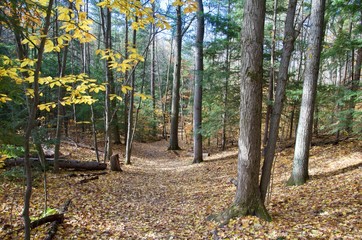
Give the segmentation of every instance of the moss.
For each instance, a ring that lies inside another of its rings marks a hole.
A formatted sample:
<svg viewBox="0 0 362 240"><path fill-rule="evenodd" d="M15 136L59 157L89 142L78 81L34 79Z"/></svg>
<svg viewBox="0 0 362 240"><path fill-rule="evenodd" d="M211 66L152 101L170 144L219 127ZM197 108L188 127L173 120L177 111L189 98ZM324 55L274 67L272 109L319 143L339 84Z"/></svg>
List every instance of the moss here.
<svg viewBox="0 0 362 240"><path fill-rule="evenodd" d="M301 178L297 178L296 180L293 176L293 174L288 180L286 183L287 186L298 186L302 185L306 183L307 179Z"/></svg>
<svg viewBox="0 0 362 240"><path fill-rule="evenodd" d="M248 206L235 205L235 204L221 213L220 214L212 215L207 218L207 220L212 220L218 223L220 227L226 225L231 219L235 219L235 218L249 215L256 216L262 219L267 221L271 221L272 219L270 215L268 213L264 205L261 202L259 203L260 202L256 203L252 206L248 207Z"/></svg>

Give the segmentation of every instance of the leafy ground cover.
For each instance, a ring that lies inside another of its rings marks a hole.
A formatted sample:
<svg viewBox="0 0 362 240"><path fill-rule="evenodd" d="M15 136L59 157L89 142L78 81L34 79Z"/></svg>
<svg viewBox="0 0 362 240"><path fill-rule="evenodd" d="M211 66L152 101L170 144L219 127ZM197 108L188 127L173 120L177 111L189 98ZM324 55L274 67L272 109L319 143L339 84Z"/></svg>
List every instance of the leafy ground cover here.
<svg viewBox="0 0 362 240"><path fill-rule="evenodd" d="M65 215L65 221L59 228L56 239L358 239L362 239L361 192L362 166L362 142L355 140L349 140L338 144L313 147L311 151L310 168L311 179L305 185L298 187L288 187L284 184L290 174L293 155L293 148L288 148L279 153L276 160L272 190L267 207L273 219L271 223L262 221L254 217L239 218L231 221L227 226L219 227L214 223L205 220L208 215L222 211L232 203L236 188L228 180L236 177L237 150L233 149L225 152L211 154L202 164L191 164L193 158L185 151L167 151L167 141L161 141L150 143L135 143L133 164L129 166L122 165L123 172L109 172L94 180L81 184L82 176L76 171L77 177L71 177L69 171L63 171L59 174L48 173L48 205L52 208L60 207L70 198L71 204ZM23 180L16 177L16 169L11 173L2 171L0 182L0 239L18 239L22 237L22 231L13 231L22 227L21 214L24 188ZM42 182L42 176L38 174L34 183L31 212L34 217L40 215L44 206L44 192ZM73 159L94 160L94 153L88 149L79 148L65 144L62 152L67 154ZM50 226L44 225L32 231L33 239L42 239ZM115 148L116 152L124 152Z"/></svg>

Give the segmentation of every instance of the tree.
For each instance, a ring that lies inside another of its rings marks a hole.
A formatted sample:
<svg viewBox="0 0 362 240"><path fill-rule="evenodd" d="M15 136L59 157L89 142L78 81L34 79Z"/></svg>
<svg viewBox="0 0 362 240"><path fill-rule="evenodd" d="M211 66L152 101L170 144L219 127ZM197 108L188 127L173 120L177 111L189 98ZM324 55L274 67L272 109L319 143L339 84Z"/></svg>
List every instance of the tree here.
<svg viewBox="0 0 362 240"><path fill-rule="evenodd" d="M272 169L279 129L281 115L283 107L285 96L286 85L288 77L288 72L290 60L292 53L294 49L294 42L297 36L294 25L294 20L297 2L297 0L290 0L289 3L286 20L285 21L285 31L284 36L282 57L280 61L279 72L277 78L276 94L271 116L270 125L270 130L267 139L268 139L264 157L264 161L261 180L260 186L262 198L263 202L265 200L268 188L270 182L271 170ZM271 74L274 77L274 70L272 65ZM264 129L267 131L267 128Z"/></svg>
<svg viewBox="0 0 362 240"><path fill-rule="evenodd" d="M241 44L241 53L242 57L241 64L241 73L240 94L241 98L240 107L240 128L238 153L237 178L237 187L235 199L233 205L219 216L216 219L225 224L232 218L245 215L254 215L267 220L271 219L262 201L259 186L259 178L261 138L262 98L262 76L263 48L264 29L265 7L265 1L261 0L245 0L244 9L243 26Z"/></svg>
<svg viewBox="0 0 362 240"><path fill-rule="evenodd" d="M323 33L325 4L325 0L313 0L311 8L311 17L310 21L311 25L310 34L308 41L309 45L306 55L306 65L304 79L302 100L296 138L295 149L292 174L288 182L289 185L302 185L307 181L308 177L309 148L311 142L312 134L313 118L319 69L321 48L322 48Z"/></svg>
<svg viewBox="0 0 362 240"><path fill-rule="evenodd" d="M129 98L128 121L127 119L128 126L127 129L126 153L125 164L129 164L131 163L131 159L132 141L133 141L132 137L133 119L134 104L135 82L135 78L136 78L135 74L135 70L136 66L132 69L131 78L131 90ZM137 32L134 28L132 38L132 48L136 49ZM136 16L135 22L137 22L137 18Z"/></svg>
<svg viewBox="0 0 362 240"><path fill-rule="evenodd" d="M104 158L104 162L109 161L112 154L112 135L111 131L112 121L112 106L110 96L113 92L112 90L114 81L113 77L113 73L111 67L111 61L112 61L111 57L106 57L105 70L106 88L105 97L105 139ZM111 10L108 6L106 9L105 15L102 7L101 10L101 15L102 29L105 45L105 49L110 51L112 50L111 21Z"/></svg>
<svg viewBox="0 0 362 240"><path fill-rule="evenodd" d="M181 68L181 60L182 38L182 25L181 10L181 6L177 4L176 9L176 17L177 21L176 26L176 47L175 58L173 78L172 93L171 116L170 139L168 150L178 150L180 149L178 141L178 134L179 114L180 92Z"/></svg>
<svg viewBox="0 0 362 240"><path fill-rule="evenodd" d="M225 65L225 69L226 75L224 84L223 97L223 107L224 105L222 120L222 140L221 138L222 144L222 148L221 146L222 151L226 150L227 138L226 131L227 133L226 127L227 129L228 115L228 98L229 92L230 70L230 52L231 30L231 2L232 1L228 0L227 14L228 14L227 19L227 23L226 44L226 48Z"/></svg>
<svg viewBox="0 0 362 240"><path fill-rule="evenodd" d="M194 109L193 118L194 140L194 158L193 163L199 163L203 161L202 148L202 136L201 131L202 127L202 93L203 71L203 51L204 29L204 13L203 4L202 0L198 0L197 24L196 43L196 51L195 55L196 63L196 68L194 96Z"/></svg>

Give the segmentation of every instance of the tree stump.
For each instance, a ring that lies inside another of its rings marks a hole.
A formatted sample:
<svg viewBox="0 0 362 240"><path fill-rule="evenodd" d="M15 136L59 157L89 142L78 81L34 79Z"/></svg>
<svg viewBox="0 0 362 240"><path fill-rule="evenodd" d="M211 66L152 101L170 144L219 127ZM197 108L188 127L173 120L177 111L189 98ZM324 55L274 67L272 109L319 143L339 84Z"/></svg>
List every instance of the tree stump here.
<svg viewBox="0 0 362 240"><path fill-rule="evenodd" d="M122 171L121 166L120 168L119 155L117 154L112 156L111 155L110 162L111 170L114 171Z"/></svg>

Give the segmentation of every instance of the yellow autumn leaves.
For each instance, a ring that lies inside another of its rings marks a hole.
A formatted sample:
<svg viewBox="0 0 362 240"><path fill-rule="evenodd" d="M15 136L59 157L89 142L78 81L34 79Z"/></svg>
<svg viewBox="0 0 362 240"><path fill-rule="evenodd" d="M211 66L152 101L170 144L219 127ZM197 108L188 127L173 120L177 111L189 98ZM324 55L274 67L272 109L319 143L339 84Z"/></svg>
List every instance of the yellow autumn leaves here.
<svg viewBox="0 0 362 240"><path fill-rule="evenodd" d="M25 45L30 49L39 49L41 41L45 39L44 53L59 52L73 40L83 43L91 42L95 40L92 30L93 21L90 19L85 11L84 0L70 0L73 4L73 8L68 8L64 6L58 6L53 10L51 14L59 23L59 35L53 36L44 35L42 29L43 25L42 18L46 16L45 7L49 4L49 0L27 0L24 8L13 11L10 3L4 3L3 7L7 17L21 19L22 26L26 30L23 35L24 39L20 42ZM105 85L96 83L96 80L90 78L84 74L78 75L71 75L59 78L47 76L42 76L38 78L39 85L43 86L38 96L43 96L43 92L46 88L63 87L66 91L68 95L59 102L63 105L76 104L91 104L97 101L88 94L105 91ZM100 7L117 11L126 16L132 21L131 26L134 30L143 29L149 24L155 24L157 28L168 29L172 28L167 21L166 17L155 13L151 7L143 5L141 1L137 0L128 0L114 1L106 0L96 4ZM34 75L36 59L26 58L21 60L9 57L4 55L0 55L0 81L5 79L14 81L17 84L24 84L24 93L30 98L34 96L34 90L30 88L30 84L34 83ZM124 58L121 54L110 49L100 49L96 50L96 54L101 56L101 59L105 59L110 60L108 67L115 71L124 73L134 68L139 61L144 61L143 55L139 54L136 48L128 47L128 57ZM184 13L196 11L197 3L192 0L174 0L173 6L184 6ZM39 105L38 109L49 111L58 105L54 102L48 102ZM12 100L6 93L0 93L0 103L4 103ZM122 86L120 90L124 93L132 89L128 86ZM122 100L121 96L111 95L110 99ZM148 98L148 96L141 94L135 94L142 99Z"/></svg>
<svg viewBox="0 0 362 240"><path fill-rule="evenodd" d="M27 44L31 50L33 48L38 48L42 38L47 38L45 44L44 52L46 53L54 51L58 52L72 40L72 39L77 40L81 43L91 42L95 40L95 38L90 32L93 21L87 18L87 13L81 11L76 14L73 10L59 5L56 9L57 11L57 20L61 22L60 30L61 28L66 32L58 37L50 38L44 35L40 35L36 32L32 35L27 36L22 42L22 44ZM80 10L80 6L84 4L82 1L76 1L76 8Z"/></svg>

